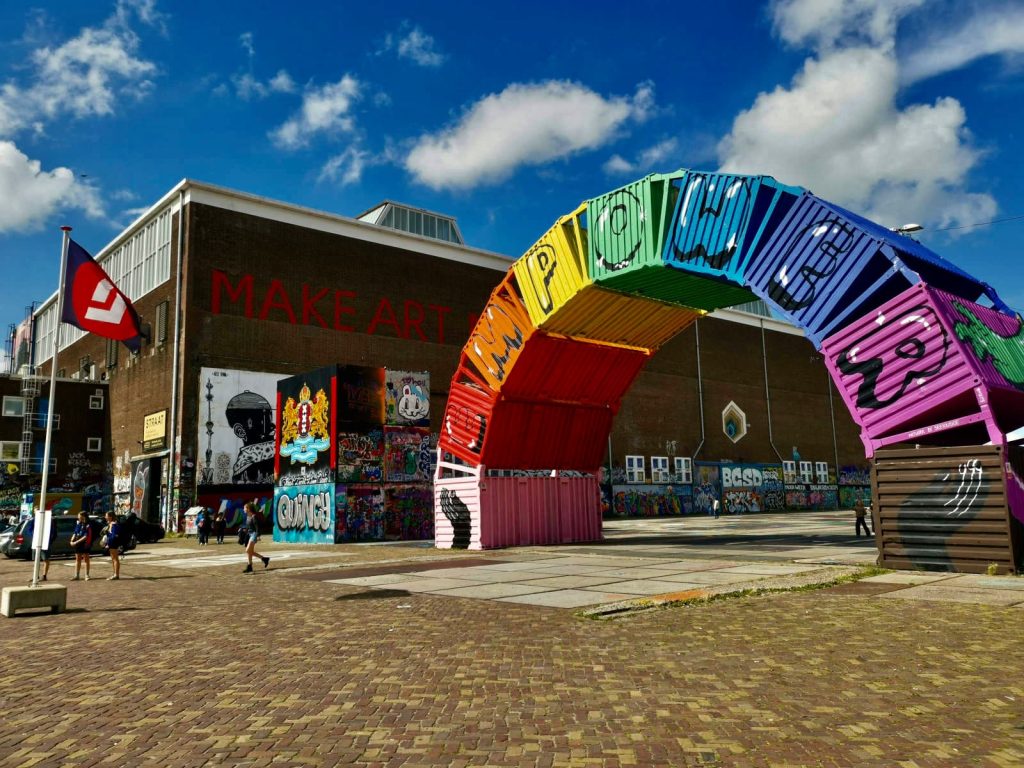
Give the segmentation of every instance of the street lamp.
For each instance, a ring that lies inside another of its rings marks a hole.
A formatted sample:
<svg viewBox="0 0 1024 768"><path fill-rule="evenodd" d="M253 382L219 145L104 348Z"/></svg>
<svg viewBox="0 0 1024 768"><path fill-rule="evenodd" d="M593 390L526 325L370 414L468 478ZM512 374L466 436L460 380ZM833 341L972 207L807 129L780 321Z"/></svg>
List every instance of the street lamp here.
<svg viewBox="0 0 1024 768"><path fill-rule="evenodd" d="M898 234L905 235L922 231L924 229L922 225L915 223L909 223L898 227L891 228L892 231Z"/></svg>

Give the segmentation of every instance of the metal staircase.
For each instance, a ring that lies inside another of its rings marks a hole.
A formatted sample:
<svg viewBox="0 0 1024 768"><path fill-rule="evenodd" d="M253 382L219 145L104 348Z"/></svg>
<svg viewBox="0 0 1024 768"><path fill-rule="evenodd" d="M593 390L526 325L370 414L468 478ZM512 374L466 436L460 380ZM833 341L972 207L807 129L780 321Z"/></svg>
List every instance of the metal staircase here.
<svg viewBox="0 0 1024 768"><path fill-rule="evenodd" d="M23 425L21 443L21 474L30 474L32 459L32 449L34 441L33 422L35 415L35 403L39 396L42 381L39 377L31 376L25 376L21 382L21 395L23 399Z"/></svg>

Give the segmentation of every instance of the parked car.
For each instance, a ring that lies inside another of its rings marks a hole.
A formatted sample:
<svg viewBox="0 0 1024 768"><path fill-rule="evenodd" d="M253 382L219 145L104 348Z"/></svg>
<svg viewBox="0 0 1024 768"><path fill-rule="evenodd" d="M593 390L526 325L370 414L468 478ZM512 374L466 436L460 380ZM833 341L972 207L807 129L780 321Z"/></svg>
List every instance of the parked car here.
<svg viewBox="0 0 1024 768"><path fill-rule="evenodd" d="M0 542L0 552L10 558L31 559L34 554L31 547L34 527L34 517L20 522L13 534L5 543ZM52 519L52 525L56 526L57 535L49 551L52 556L72 556L74 552L70 542L77 520L77 515L55 515ZM95 555L105 554L105 549L101 546L102 532L105 526L104 521L98 518L90 518L93 536L90 552ZM124 552L135 548L136 542L130 531L126 540L120 550Z"/></svg>
<svg viewBox="0 0 1024 768"><path fill-rule="evenodd" d="M145 521L133 512L121 517L120 519L130 537L134 536L135 540L139 543L151 543L159 541L163 539L165 535L165 530L163 526Z"/></svg>

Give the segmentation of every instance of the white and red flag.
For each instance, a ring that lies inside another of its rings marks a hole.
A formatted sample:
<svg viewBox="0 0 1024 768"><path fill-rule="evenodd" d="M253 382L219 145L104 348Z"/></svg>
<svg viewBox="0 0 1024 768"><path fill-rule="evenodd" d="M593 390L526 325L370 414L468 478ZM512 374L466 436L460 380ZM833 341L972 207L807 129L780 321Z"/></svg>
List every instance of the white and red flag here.
<svg viewBox="0 0 1024 768"><path fill-rule="evenodd" d="M122 342L135 353L139 352L142 338L139 318L132 304L85 249L69 239L65 277L62 320L89 333Z"/></svg>

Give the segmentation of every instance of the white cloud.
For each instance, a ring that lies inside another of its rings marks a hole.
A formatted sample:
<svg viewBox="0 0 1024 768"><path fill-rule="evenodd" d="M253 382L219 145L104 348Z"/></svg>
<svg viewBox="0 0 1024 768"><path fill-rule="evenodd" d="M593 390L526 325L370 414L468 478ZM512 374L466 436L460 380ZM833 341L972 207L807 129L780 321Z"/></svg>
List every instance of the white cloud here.
<svg viewBox="0 0 1024 768"><path fill-rule="evenodd" d="M156 73L156 65L138 56L139 38L127 24L130 10L134 10L141 18L158 20L150 2L121 2L113 15L101 27L84 27L76 36L60 45L39 47L29 55L29 76L26 83L7 82L0 91L0 136L11 136L25 129L40 131L46 121L51 121L65 114L80 118L113 114L121 97L139 98L146 95L152 87L151 77Z"/></svg>
<svg viewBox="0 0 1024 768"><path fill-rule="evenodd" d="M282 69L272 78L264 83L249 73L238 74L232 77L232 82L240 99L247 101L254 99L262 99L274 93L292 93L296 91L296 85L287 71Z"/></svg>
<svg viewBox="0 0 1024 768"><path fill-rule="evenodd" d="M785 41L793 45L829 48L838 44L888 44L892 41L899 19L926 3L928 0L777 0L772 4L771 13L776 33Z"/></svg>
<svg viewBox="0 0 1024 768"><path fill-rule="evenodd" d="M670 157L678 154L678 139L670 138L659 142L641 151L635 162L631 162L616 154L611 157L603 164L602 168L607 175L625 175L636 174L654 170L668 161Z"/></svg>
<svg viewBox="0 0 1024 768"><path fill-rule="evenodd" d="M417 181L435 189L463 189L504 180L520 166L539 165L604 145L613 139L629 120L644 121L654 109L653 90L650 84L641 84L633 97L614 96L606 98L579 84L566 81L548 81L540 84L511 84L500 93L488 95L471 106L457 122L435 133L421 136L405 159L405 167Z"/></svg>
<svg viewBox="0 0 1024 768"><path fill-rule="evenodd" d="M892 55L877 48L846 48L807 62L788 88L778 87L772 92L760 94L752 107L736 117L731 131L719 145L722 171L771 174L783 182L805 186L821 196L874 216L888 224L903 224L906 220L957 221L970 210L995 210L991 196L974 194L965 208L965 177L979 160L980 152L970 144L964 109L956 99L943 98L930 105L920 104L901 109L896 106L898 67Z"/></svg>
<svg viewBox="0 0 1024 768"><path fill-rule="evenodd" d="M330 158L323 166L318 178L319 181L334 181L342 186L346 186L357 183L362 179L362 173L370 160L368 152L353 146L348 148L343 152Z"/></svg>
<svg viewBox="0 0 1024 768"><path fill-rule="evenodd" d="M64 209L79 209L92 218L102 218L104 214L102 202L96 189L79 181L70 169L62 167L43 172L40 162L29 158L10 141L0 141L0 198L5 202L0 208L0 233L40 229L46 219Z"/></svg>
<svg viewBox="0 0 1024 768"><path fill-rule="evenodd" d="M399 58L407 58L420 66L429 67L439 67L447 57L436 49L436 42L433 36L426 33L418 26L412 26L407 22L403 22L398 32L388 34L385 38L384 44L378 55L388 51L395 50Z"/></svg>
<svg viewBox="0 0 1024 768"><path fill-rule="evenodd" d="M949 27L934 31L922 41L916 41L903 58L901 78L904 83L911 83L960 68L979 58L994 55L1010 55L1024 53L1024 8L1018 7L989 9L965 21L959 19L955 27Z"/></svg>
<svg viewBox="0 0 1024 768"><path fill-rule="evenodd" d="M307 145L311 138L319 134L329 135L350 132L354 127L354 120L350 112L354 102L360 98L362 85L356 78L346 74L336 83L330 83L320 87L307 87L300 110L284 123L269 134L275 145L287 149L296 149Z"/></svg>

